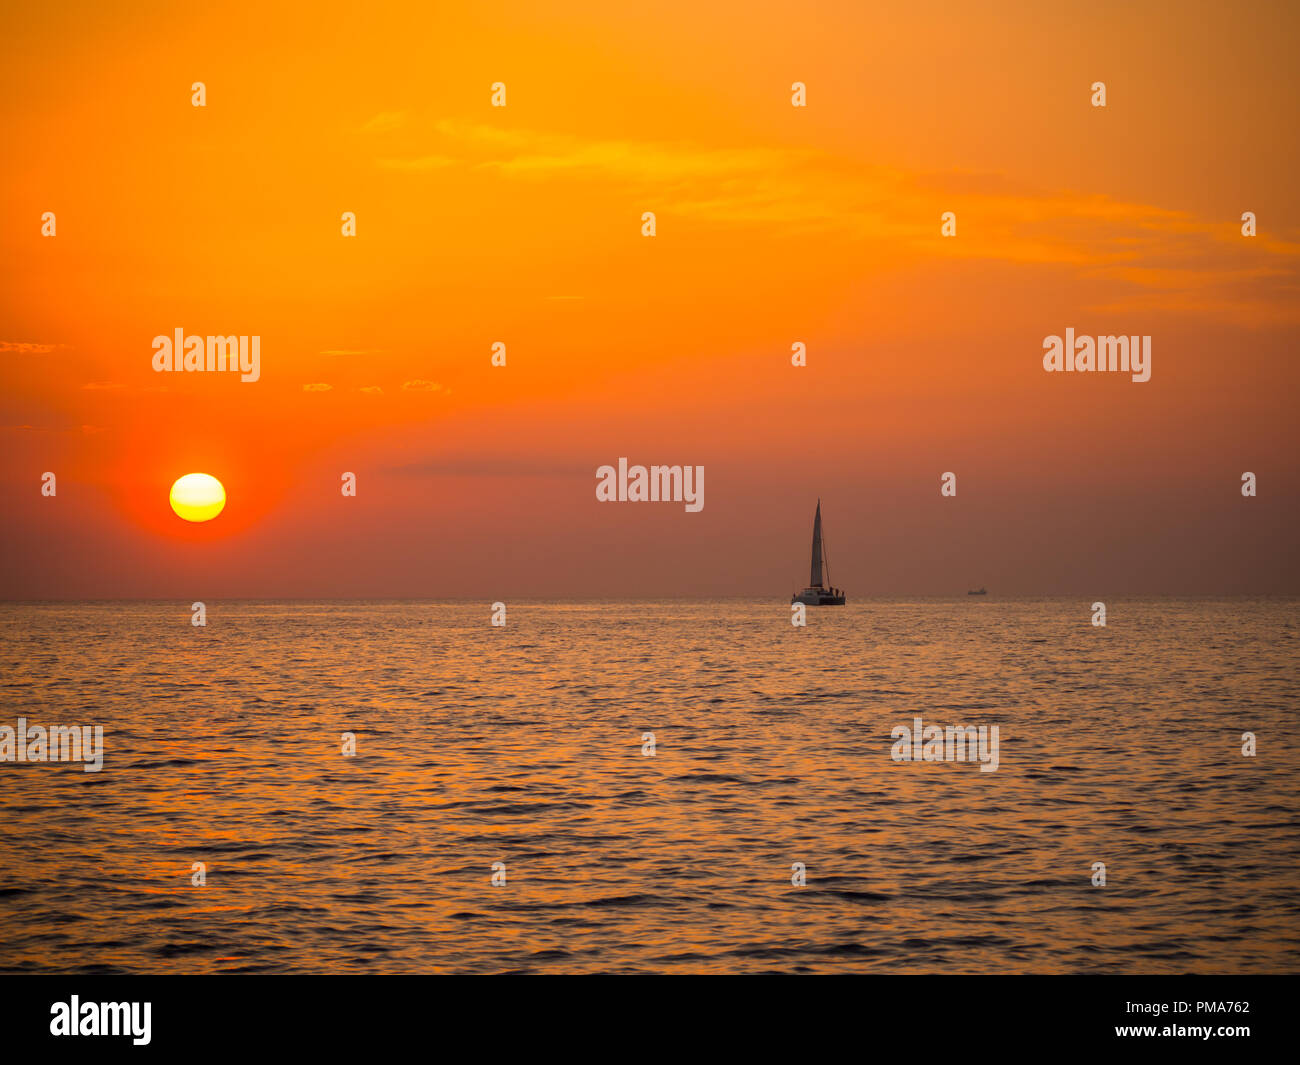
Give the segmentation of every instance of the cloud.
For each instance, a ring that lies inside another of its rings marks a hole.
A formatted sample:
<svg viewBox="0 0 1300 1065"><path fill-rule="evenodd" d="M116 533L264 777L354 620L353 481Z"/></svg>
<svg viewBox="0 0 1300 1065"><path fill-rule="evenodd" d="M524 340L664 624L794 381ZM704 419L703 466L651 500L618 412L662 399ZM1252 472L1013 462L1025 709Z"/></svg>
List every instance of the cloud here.
<svg viewBox="0 0 1300 1065"><path fill-rule="evenodd" d="M419 151L406 158L387 157L376 161L385 168L416 170L455 164L513 181L584 180L619 186L630 196L642 197L658 211L717 224L776 227L801 233L815 232L856 241L895 238L932 249L938 237L939 192L945 190L944 175L907 172L881 164L870 165L812 149L703 146L686 142L598 140L443 119L425 130ZM965 199L1017 208L1030 193L1014 189L996 176L961 174L957 182ZM1048 201L1035 214L1060 213L1062 204ZM1106 209L1094 201L1086 212L1093 217ZM1013 214L1005 220L1007 227L1019 219Z"/></svg>
<svg viewBox="0 0 1300 1065"><path fill-rule="evenodd" d="M405 111L389 111L376 113L360 127L360 132L373 133L382 133L394 131L406 125L407 116Z"/></svg>
<svg viewBox="0 0 1300 1065"><path fill-rule="evenodd" d="M319 383L309 383L303 385L302 390L306 392L327 392L332 390L331 384L318 382Z"/></svg>
<svg viewBox="0 0 1300 1065"><path fill-rule="evenodd" d="M885 249L892 264L940 258L1052 266L1112 283L1128 305L1185 309L1219 317L1300 319L1300 303L1294 300L1300 244L1278 237L1243 238L1235 219L1199 219L1184 210L1074 190L1036 187L999 173L915 171L800 147L719 147L680 142L580 139L572 136L443 119L411 133L419 147L409 156L378 159L380 167L414 171L455 165L510 181L596 181L659 213L703 225L760 228L772 233ZM940 236L940 214L949 209L957 214L957 237ZM1262 269L1273 284L1259 285ZM1199 298L1213 288L1216 299Z"/></svg>
<svg viewBox="0 0 1300 1065"><path fill-rule="evenodd" d="M442 385L436 382L422 379L414 379L402 382L401 389L405 391L432 392L438 391L442 389Z"/></svg>
<svg viewBox="0 0 1300 1065"><path fill-rule="evenodd" d="M453 157L436 155L425 155L420 157L408 158L382 158L376 161L381 168L408 171L425 171L454 166L459 161Z"/></svg>
<svg viewBox="0 0 1300 1065"><path fill-rule="evenodd" d="M533 457L456 454L449 454L404 464L387 466L386 472L420 477L439 476L478 478L483 477L572 478L576 475L586 476L587 468L581 464Z"/></svg>
<svg viewBox="0 0 1300 1065"><path fill-rule="evenodd" d="M47 354L55 351L68 350L68 345L53 343L34 343L10 341L0 341L0 353Z"/></svg>
<svg viewBox="0 0 1300 1065"><path fill-rule="evenodd" d="M88 435L107 431L104 427L91 424L81 424L77 426L65 426L61 427L39 426L25 423L18 425L6 425L0 426L0 432L72 433L77 432Z"/></svg>
<svg viewBox="0 0 1300 1065"><path fill-rule="evenodd" d="M371 395L383 395L384 391L381 386L374 385L370 386L363 386L358 390L364 394Z"/></svg>

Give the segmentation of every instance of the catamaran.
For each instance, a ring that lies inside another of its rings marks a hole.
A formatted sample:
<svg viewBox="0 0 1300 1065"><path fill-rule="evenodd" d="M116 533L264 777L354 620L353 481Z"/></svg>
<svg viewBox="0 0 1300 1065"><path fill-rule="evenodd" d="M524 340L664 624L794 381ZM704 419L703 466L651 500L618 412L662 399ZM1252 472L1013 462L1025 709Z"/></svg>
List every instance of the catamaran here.
<svg viewBox="0 0 1300 1065"><path fill-rule="evenodd" d="M792 596L791 602L809 605L844 605L846 600L844 592L829 585L829 562L824 563L824 555L820 507L820 500L818 500L814 521L813 532L810 585L800 593Z"/></svg>

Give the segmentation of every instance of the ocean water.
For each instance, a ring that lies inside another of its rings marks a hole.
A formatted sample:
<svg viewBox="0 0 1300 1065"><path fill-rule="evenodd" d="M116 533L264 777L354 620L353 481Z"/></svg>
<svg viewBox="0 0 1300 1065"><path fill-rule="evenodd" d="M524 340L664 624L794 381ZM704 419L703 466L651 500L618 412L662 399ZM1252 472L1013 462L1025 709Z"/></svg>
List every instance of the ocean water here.
<svg viewBox="0 0 1300 1065"><path fill-rule="evenodd" d="M505 628L491 627L487 602L209 602L206 628L192 627L187 603L0 604L0 723L103 725L106 752L98 774L74 764L0 763L0 971L19 972L1271 972L1300 970L1300 752L1297 600L1112 600L1107 628L1092 627L1087 601L982 599L852 602L845 608L810 608L806 629L795 629L783 601L510 603ZM999 769L987 773L971 762L894 762L890 730L919 716L928 724L999 726ZM1258 755L1242 756L1242 733L1256 733ZM1107 886L1093 887L1093 863L1105 862ZM345 732L356 735L356 757L340 753ZM793 863L806 866L806 885L791 885ZM505 885L491 884L494 862L505 863Z"/></svg>

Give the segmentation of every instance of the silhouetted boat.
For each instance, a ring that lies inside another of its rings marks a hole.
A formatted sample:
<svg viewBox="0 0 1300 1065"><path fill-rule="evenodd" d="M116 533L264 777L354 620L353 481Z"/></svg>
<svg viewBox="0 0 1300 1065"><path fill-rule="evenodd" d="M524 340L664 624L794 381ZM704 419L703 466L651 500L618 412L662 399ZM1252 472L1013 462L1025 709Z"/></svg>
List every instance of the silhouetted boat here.
<svg viewBox="0 0 1300 1065"><path fill-rule="evenodd" d="M791 602L809 605L845 605L845 596L842 590L836 589L829 585L829 566L823 562L824 551L821 525L820 500L818 500L814 521L812 549L810 586L797 595L792 596Z"/></svg>
<svg viewBox="0 0 1300 1065"><path fill-rule="evenodd" d="M969 595L987 595L987 590L983 587L974 590L970 590L966 593Z"/></svg>

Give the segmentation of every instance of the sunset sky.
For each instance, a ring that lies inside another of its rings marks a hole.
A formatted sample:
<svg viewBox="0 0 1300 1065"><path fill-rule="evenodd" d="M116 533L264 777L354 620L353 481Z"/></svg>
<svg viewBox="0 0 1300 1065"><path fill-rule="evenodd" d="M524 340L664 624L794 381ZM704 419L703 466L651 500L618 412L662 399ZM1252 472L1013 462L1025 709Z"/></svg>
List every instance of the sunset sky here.
<svg viewBox="0 0 1300 1065"><path fill-rule="evenodd" d="M822 499L832 577L851 597L958 594L981 584L1001 594L1298 594L1300 255L1300 8L1290 3L1203 4L655 3L592 3L5 6L0 21L7 61L0 65L0 376L1 597L446 597L771 595L779 603L806 581L813 506ZM175 331L261 336L261 379L152 371L152 338ZM595 469L618 461L705 466L705 506L597 503ZM1152 378L1043 372L1043 338L1065 333L1152 335ZM221 479L229 502L210 524L186 525L167 505L172 481L197 470ZM1242 472L1258 475L1258 498L1241 497ZM942 472L957 473L957 497L940 497ZM807 107L790 106L793 82L807 83ZM342 212L356 212L357 237L340 235ZM940 236L942 212L956 212L957 236ZM790 366L793 342L807 344L808 366ZM342 472L357 474L356 498L340 495ZM1107 107L1091 106L1092 82L1106 83ZM1242 212L1257 214L1258 236L1241 235ZM507 345L507 366L489 364L494 341ZM491 107L492 83L505 83L507 107ZM43 472L57 474L57 496L41 496ZM206 107L191 106L193 82L206 83ZM57 236L41 236L42 213L56 215ZM657 235L641 235L644 211L656 212Z"/></svg>

